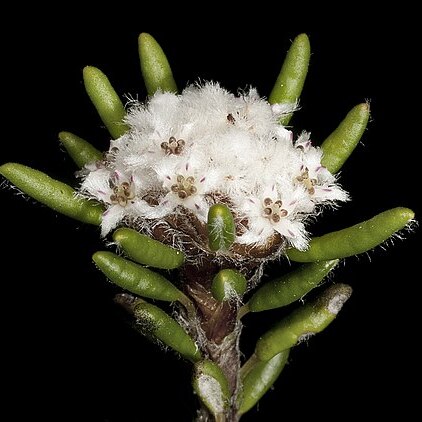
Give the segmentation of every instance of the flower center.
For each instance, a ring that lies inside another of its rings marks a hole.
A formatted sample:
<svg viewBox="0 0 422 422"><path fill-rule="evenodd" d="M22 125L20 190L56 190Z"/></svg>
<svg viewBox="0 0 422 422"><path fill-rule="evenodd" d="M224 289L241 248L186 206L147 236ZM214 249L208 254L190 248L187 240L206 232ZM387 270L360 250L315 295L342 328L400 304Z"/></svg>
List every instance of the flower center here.
<svg viewBox="0 0 422 422"><path fill-rule="evenodd" d="M316 192L314 187L317 183L317 179L312 178L312 180L309 176L309 172L308 168L305 168L301 175L296 178L296 179L304 185L310 195L312 195Z"/></svg>
<svg viewBox="0 0 422 422"><path fill-rule="evenodd" d="M274 223L278 223L281 219L282 218L287 216L288 215L288 211L287 210L282 208L282 201L280 200L273 201L273 200L269 198L265 198L263 202L263 216L267 218Z"/></svg>
<svg viewBox="0 0 422 422"><path fill-rule="evenodd" d="M197 190L196 186L195 185L195 179L193 176L189 176L185 178L183 175L177 175L177 179L176 177L177 182L171 186L171 190L173 193L177 193L177 194L180 199L184 199L192 195L196 194Z"/></svg>
<svg viewBox="0 0 422 422"><path fill-rule="evenodd" d="M161 147L167 155L180 155L185 145L185 141L182 139L176 140L176 138L172 136L173 137L170 137L168 142L163 142L161 143Z"/></svg>
<svg viewBox="0 0 422 422"><path fill-rule="evenodd" d="M227 121L232 124L235 124L236 121L234 117L230 112L227 116Z"/></svg>
<svg viewBox="0 0 422 422"><path fill-rule="evenodd" d="M114 185L112 188L113 192L110 196L110 202L113 204L118 204L124 208L128 203L128 201L134 199L135 197L133 186L131 183L126 182L122 182L121 184Z"/></svg>

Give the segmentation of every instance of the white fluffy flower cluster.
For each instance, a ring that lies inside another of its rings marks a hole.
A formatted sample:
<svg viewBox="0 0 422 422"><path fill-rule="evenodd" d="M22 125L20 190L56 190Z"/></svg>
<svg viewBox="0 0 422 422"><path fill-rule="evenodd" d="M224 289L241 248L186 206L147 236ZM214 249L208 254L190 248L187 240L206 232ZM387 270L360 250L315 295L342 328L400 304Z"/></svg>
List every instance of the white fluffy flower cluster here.
<svg viewBox="0 0 422 422"><path fill-rule="evenodd" d="M294 141L292 132L278 123L281 116L293 110L290 105L272 105L260 98L255 89L236 97L216 84L208 83L202 86L188 86L181 95L158 92L144 104L136 103L129 108L126 122L130 129L125 135L113 141L104 161L87 166L88 172L82 184L80 192L103 202L107 208L102 219L102 235L106 234L124 220L137 220L152 225L172 214L189 210L202 222L206 222L209 207L215 203L225 203L232 211L238 226L236 242L243 244L264 244L277 232L297 249L304 249L307 245L307 234L304 223L307 218L320 212L321 206L347 200L347 194L336 183L335 177L321 164L322 151L312 146L308 133L303 133Z"/></svg>

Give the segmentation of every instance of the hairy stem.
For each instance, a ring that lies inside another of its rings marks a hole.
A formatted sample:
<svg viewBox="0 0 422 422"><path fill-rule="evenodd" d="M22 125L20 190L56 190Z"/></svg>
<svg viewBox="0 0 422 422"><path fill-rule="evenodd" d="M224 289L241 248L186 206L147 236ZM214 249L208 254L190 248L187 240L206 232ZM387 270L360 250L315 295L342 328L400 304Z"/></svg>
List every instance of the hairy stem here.
<svg viewBox="0 0 422 422"><path fill-rule="evenodd" d="M236 401L239 385L240 362L239 341L242 325L237 319L238 303L226 301L219 302L212 296L210 288L213 277L222 269L212 262L206 262L200 267L187 265L183 267L181 276L186 294L197 308L197 318L194 320L188 317L187 325L188 330L195 336L202 351L207 357L219 366L227 378L232 397L229 409L226 414L213 419L203 408L198 411L197 421L210 421L214 419L218 422L234 422L238 421Z"/></svg>

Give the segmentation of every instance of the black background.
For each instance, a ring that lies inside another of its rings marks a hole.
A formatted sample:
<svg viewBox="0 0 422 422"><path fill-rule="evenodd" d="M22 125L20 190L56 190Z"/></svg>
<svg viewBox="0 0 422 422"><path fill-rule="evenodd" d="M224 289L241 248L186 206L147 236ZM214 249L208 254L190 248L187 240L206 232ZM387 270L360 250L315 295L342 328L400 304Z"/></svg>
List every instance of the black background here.
<svg viewBox="0 0 422 422"><path fill-rule="evenodd" d="M415 59L418 49L411 11L390 11L382 16L362 14L347 20L348 10L322 22L316 16L311 24L287 9L258 19L252 9L247 21L221 11L210 23L201 23L205 12L198 12L195 20L175 16L163 23L162 13L133 16L128 8L126 16L87 17L80 11L71 18L66 10L49 17L25 21L3 36L3 113L1 162L17 161L42 170L71 184L75 166L60 148L56 134L61 130L69 130L106 149L108 136L84 91L81 70L86 64L97 66L108 75L118 93L145 96L137 54L137 35L149 31L165 49L180 87L199 79L220 81L229 91L254 85L262 95L269 94L291 40L302 31L309 34L313 52L309 76L301 102L302 108L292 122L296 130L309 129L315 142L324 140L352 106L369 98L373 117L364 138L342 171L341 181L354 200L335 212L326 212L320 223L310 228L314 235L353 224L393 206L420 207L420 180L417 150L420 143L420 106L413 104L419 85ZM2 379L14 421L26 416L43 420L82 420L116 422L191 420L196 403L189 384L189 364L161 351L131 330L111 300L118 290L94 269L90 256L104 247L96 228L81 225L2 188L0 193L2 232L1 253L2 277ZM349 260L336 271L336 280L352 284L354 294L332 327L296 349L274 390L262 399L258 408L244 417L244 421L321 418L329 420L366 416L385 416L399 411L403 420L417 409L410 381L416 379L420 370L413 341L418 338L419 276L415 262L418 233L411 233L402 241ZM243 349L249 352L258 335L282 314L278 311L245 317Z"/></svg>

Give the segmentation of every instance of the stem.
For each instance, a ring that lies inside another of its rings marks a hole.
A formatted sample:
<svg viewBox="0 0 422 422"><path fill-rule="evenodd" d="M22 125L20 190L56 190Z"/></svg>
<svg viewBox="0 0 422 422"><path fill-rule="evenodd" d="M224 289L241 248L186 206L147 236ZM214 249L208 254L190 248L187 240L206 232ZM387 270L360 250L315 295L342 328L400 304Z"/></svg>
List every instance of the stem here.
<svg viewBox="0 0 422 422"><path fill-rule="evenodd" d="M188 314L189 319L190 318L194 318L196 314L196 309L194 305L190 299L185 295L183 294L184 295L180 297L178 301L184 306Z"/></svg>
<svg viewBox="0 0 422 422"><path fill-rule="evenodd" d="M240 419L237 413L237 396L239 389L240 360L239 341L242 326L237 317L239 304L226 301L219 301L214 298L211 292L211 286L213 278L222 269L213 262L206 262L200 267L186 265L180 269L185 293L188 299L195 307L195 313L191 314L188 308L187 324L186 328L196 339L204 355L220 367L227 379L232 396L231 405L225 414L220 414L213 418L202 408L198 411L197 422L213 421L217 422L236 422Z"/></svg>
<svg viewBox="0 0 422 422"><path fill-rule="evenodd" d="M250 310L248 306L248 304L246 304L240 307L237 315L237 319L239 320L248 313L250 312Z"/></svg>
<svg viewBox="0 0 422 422"><path fill-rule="evenodd" d="M251 355L251 356L244 364L241 368L240 371L240 378L243 380L253 367L259 360L255 353Z"/></svg>

